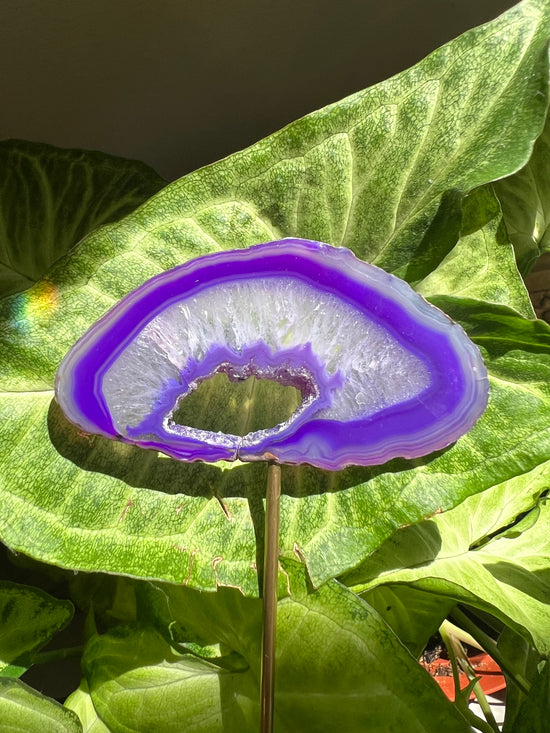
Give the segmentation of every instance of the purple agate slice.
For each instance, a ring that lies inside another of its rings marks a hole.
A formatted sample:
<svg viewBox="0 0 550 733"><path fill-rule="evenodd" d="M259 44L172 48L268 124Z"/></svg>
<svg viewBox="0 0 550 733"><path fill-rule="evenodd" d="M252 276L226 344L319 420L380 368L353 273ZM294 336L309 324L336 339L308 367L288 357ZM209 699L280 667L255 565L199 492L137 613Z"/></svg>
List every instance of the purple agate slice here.
<svg viewBox="0 0 550 733"><path fill-rule="evenodd" d="M306 463L333 471L349 465L381 464L394 457L415 458L448 446L471 428L488 405L488 378L480 353L460 327L401 280L356 258L351 251L308 240L287 239L233 251L218 252L196 259L154 277L125 297L85 333L64 358L56 377L56 397L67 418L82 430L162 452L180 461L273 460L284 463ZM303 402L289 419L275 427L238 436L178 425L173 418L180 402L205 379L220 371L234 380L255 376L298 388Z"/></svg>

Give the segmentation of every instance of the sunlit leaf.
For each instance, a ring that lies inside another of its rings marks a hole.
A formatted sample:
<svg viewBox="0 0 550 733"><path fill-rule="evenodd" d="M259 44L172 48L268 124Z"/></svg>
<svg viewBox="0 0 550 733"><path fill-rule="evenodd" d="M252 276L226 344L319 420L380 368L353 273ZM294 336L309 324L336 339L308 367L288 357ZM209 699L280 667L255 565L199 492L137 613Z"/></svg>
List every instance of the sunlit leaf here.
<svg viewBox="0 0 550 733"><path fill-rule="evenodd" d="M450 597L489 612L524 636L545 656L550 652L548 629L550 625L550 608L547 601L550 596L550 537L548 531L550 516L550 504L543 498L537 504L537 498L550 487L550 463L546 463L533 470L469 498L453 510L435 516L418 525L401 529L358 569L345 578L357 592L384 583L408 583L422 590ZM516 518L528 510L526 515L518 524L512 524ZM509 524L513 525L508 530L498 531Z"/></svg>
<svg viewBox="0 0 550 733"><path fill-rule="evenodd" d="M42 554L58 564L169 579L211 589L226 584L239 586L248 593L257 593L256 538L263 537L263 495L267 470L260 464L236 466L230 469L206 464L185 464L104 439L80 435L61 415L49 391L23 394L4 393L3 402L6 418L0 423L6 508L12 511L4 517L2 535L8 544L24 543L28 554ZM381 467L353 468L333 474L305 467L285 467L281 547L290 556L298 546L316 584L357 564L399 526L421 518L483 488L491 487L550 458L549 416L550 329L541 322L525 321L509 310L447 299L446 306L458 319L469 319L471 332L485 355L491 379L491 398L487 412L471 432L448 450L415 462L394 461ZM37 530L22 536L13 518L22 512ZM33 466L32 487L36 504L28 503L29 461Z"/></svg>
<svg viewBox="0 0 550 733"><path fill-rule="evenodd" d="M534 318L534 312L526 287L518 275L512 247L503 225L501 209L491 189L487 186L479 188L464 198L462 205L461 234L458 243L436 268L417 284L416 289L426 297L446 293L463 298L473 298L512 307L527 318Z"/></svg>
<svg viewBox="0 0 550 733"><path fill-rule="evenodd" d="M0 678L0 718L2 729L8 733L29 733L29 731L40 731L40 733L82 733L82 728L76 715L72 712L53 700L42 695L18 680L4 678Z"/></svg>
<svg viewBox="0 0 550 733"><path fill-rule="evenodd" d="M120 630L92 640L83 659L94 705L112 731L157 731L161 733L189 730L213 733L225 731L252 732L258 730L261 621L261 603L228 588L209 595L181 587L154 585L146 595L143 604L165 638L148 627ZM334 580L313 593L308 589L303 567L292 561L285 561L278 613L278 637L276 671L275 729L283 733L305 730L328 733L340 728L349 732L398 730L436 732L444 724L447 731L469 731L468 725L373 609ZM186 640L195 641L202 636L218 642L240 662L228 663L231 656L203 659L183 651ZM170 648L168 640L179 649L178 655Z"/></svg>
<svg viewBox="0 0 550 733"><path fill-rule="evenodd" d="M83 733L111 733L110 729L102 722L97 713L93 704L87 683L84 679L80 685L67 699L64 704L66 708L74 712L80 721Z"/></svg>
<svg viewBox="0 0 550 733"><path fill-rule="evenodd" d="M461 220L470 221L464 195L491 180L511 173L525 164L545 119L550 5L537 0L527 0L492 23L469 32L396 77L306 117L250 148L173 183L123 220L92 233L31 290L0 301L0 489L5 510L0 520L0 536L9 546L46 561L68 567L158 578L208 589L230 584L256 595L262 551L265 466L180 464L153 453L78 433L65 419L52 399L53 378L59 362L78 336L123 295L159 271L213 250L243 246L287 235L310 237L351 247L358 254L418 284L432 300L459 319L484 350L491 377L491 398L488 411L472 431L447 451L414 462L396 461L379 468L348 470L332 474L308 468L284 467L281 546L284 555L301 554L316 585L361 563L395 529L457 504L467 496L534 469L550 457L548 382L548 332L517 314L530 315L509 244L497 249L495 220L486 201L487 221L460 234ZM474 279L456 281L461 268L483 246ZM478 300L438 297L459 292ZM457 240L460 257L447 259Z"/></svg>

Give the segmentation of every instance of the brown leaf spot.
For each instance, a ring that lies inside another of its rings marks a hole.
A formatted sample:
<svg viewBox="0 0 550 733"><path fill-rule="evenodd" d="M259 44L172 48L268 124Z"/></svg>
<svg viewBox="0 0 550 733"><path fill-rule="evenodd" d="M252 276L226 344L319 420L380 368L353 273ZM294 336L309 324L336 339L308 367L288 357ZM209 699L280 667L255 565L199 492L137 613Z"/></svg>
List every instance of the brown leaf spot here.
<svg viewBox="0 0 550 733"><path fill-rule="evenodd" d="M119 523L120 522L124 521L125 518L127 513L132 506L134 506L133 500L129 499L128 500L123 510L119 519Z"/></svg>
<svg viewBox="0 0 550 733"><path fill-rule="evenodd" d="M183 584L187 586L188 585L191 578L193 569L194 561L195 556L199 553L199 551L196 547L190 554L189 565L189 569L187 577Z"/></svg>
<svg viewBox="0 0 550 733"><path fill-rule="evenodd" d="M174 544L173 546L172 544L172 548L181 552L186 552L188 551L188 547L186 546L178 545Z"/></svg>

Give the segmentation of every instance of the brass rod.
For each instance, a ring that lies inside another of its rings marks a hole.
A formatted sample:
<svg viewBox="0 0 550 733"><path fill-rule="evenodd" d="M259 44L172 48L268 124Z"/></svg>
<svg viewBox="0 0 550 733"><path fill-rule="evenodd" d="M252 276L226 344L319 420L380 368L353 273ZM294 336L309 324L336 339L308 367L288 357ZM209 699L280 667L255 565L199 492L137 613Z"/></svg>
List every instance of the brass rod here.
<svg viewBox="0 0 550 733"><path fill-rule="evenodd" d="M272 733L273 726L275 669L276 617L277 612L280 504L281 482L281 465L270 461L268 468L266 503L263 591L263 628L261 682L261 733Z"/></svg>

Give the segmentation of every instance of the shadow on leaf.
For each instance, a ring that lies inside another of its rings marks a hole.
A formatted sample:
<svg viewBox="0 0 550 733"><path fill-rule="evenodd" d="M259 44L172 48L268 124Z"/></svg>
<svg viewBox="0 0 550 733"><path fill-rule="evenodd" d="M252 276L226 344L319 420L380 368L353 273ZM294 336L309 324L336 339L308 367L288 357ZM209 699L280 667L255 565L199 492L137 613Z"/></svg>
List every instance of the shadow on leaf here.
<svg viewBox="0 0 550 733"><path fill-rule="evenodd" d="M164 493L206 497L261 499L265 494L266 472L264 462L225 464L211 464L200 462L178 462L159 453L105 438L81 432L66 419L57 403L52 399L48 412L48 430L51 441L57 452L83 470L105 474L121 480L133 487L145 488ZM443 450L413 461L396 459L380 466L352 466L340 471L330 472L304 464L299 466L285 466L282 492L293 498L343 491L385 474L394 474L427 464Z"/></svg>

